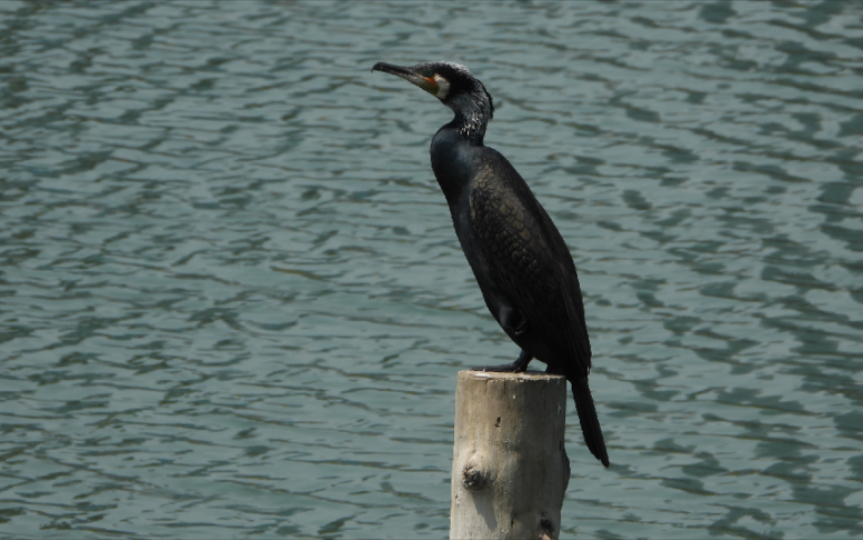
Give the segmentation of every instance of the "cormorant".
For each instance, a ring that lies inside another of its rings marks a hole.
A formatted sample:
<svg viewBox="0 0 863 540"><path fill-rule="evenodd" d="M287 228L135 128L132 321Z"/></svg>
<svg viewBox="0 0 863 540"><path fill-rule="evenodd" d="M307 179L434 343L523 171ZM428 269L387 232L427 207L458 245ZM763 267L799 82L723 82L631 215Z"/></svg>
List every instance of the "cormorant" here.
<svg viewBox="0 0 863 540"><path fill-rule="evenodd" d="M588 383L591 360L591 348L585 321L582 296L574 262L561 235L524 180L506 158L495 150L483 145L485 130L494 110L492 98L482 83L462 65L446 62L431 62L405 67L379 62L371 70L393 74L412 83L436 97L455 112L454 120L439 129L431 141L431 162L434 173L448 203L456 233L490 311L506 333L523 350L513 364L483 369L523 372L533 357L547 364L547 372L564 375L571 385L584 439L591 453L608 468L609 460Z"/></svg>

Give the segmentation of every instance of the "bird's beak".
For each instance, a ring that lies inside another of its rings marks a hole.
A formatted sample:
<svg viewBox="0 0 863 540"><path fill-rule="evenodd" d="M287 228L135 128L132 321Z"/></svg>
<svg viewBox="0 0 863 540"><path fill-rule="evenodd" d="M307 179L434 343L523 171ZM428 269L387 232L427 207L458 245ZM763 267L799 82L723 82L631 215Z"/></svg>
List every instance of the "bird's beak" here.
<svg viewBox="0 0 863 540"><path fill-rule="evenodd" d="M382 62L378 62L373 66L372 71L379 71L395 75L408 81L414 84L432 95L437 96L440 88L437 82L434 78L425 77L414 71L413 68L398 66Z"/></svg>

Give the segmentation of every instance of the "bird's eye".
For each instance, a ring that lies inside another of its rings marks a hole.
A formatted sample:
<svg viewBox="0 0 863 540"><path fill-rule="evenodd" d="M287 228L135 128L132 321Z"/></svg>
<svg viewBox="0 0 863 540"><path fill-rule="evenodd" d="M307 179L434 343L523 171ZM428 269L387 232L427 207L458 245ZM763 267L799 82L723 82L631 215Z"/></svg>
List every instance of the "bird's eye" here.
<svg viewBox="0 0 863 540"><path fill-rule="evenodd" d="M423 76L426 78L433 78L435 74L435 73L434 69L428 69L423 72Z"/></svg>

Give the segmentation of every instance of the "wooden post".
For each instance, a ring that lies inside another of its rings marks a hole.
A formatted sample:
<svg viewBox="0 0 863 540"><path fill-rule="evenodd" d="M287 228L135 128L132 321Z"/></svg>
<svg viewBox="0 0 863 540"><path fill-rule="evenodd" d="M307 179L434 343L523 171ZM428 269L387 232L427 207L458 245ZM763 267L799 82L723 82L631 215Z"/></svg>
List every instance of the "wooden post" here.
<svg viewBox="0 0 863 540"><path fill-rule="evenodd" d="M569 461L564 448L565 417L568 392L567 382L563 376L547 374L543 372L507 373L472 371L459 371L456 393L455 434L452 478L451 539L538 540L556 540L559 536L561 509L570 474Z"/></svg>

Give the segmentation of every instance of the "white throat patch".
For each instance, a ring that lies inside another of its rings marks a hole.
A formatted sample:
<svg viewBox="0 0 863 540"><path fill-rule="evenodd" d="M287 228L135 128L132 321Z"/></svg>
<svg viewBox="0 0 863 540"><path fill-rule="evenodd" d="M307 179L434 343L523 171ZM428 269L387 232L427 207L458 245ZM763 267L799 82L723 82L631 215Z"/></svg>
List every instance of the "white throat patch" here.
<svg viewBox="0 0 863 540"><path fill-rule="evenodd" d="M435 73L434 78L439 88L436 97L442 100L446 98L450 89L450 85L448 81L444 78Z"/></svg>

